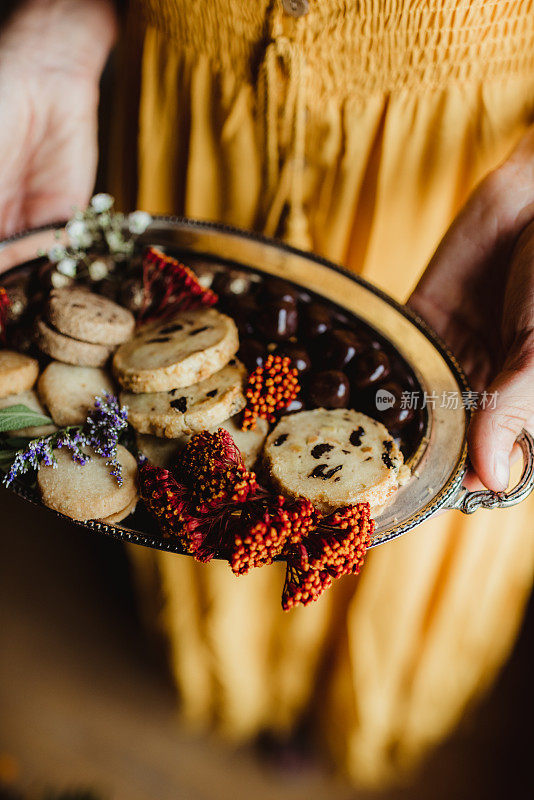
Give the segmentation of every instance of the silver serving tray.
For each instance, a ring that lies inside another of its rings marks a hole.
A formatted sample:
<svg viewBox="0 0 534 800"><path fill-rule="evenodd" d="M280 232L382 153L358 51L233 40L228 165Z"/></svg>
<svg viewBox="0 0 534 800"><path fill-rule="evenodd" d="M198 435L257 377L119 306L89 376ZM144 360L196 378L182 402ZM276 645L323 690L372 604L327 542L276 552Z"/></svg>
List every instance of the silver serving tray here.
<svg viewBox="0 0 534 800"><path fill-rule="evenodd" d="M333 302L374 329L395 348L412 369L418 381L420 390L441 398L443 392L466 392L469 388L462 370L446 346L421 318L361 278L322 258L302 252L276 241L224 226L171 217L157 217L141 238L139 242L177 249L197 260L204 257L219 263L250 268L258 272L282 277ZM462 484L467 468L466 433L470 414L460 402L458 408L445 408L436 403L435 407L427 406L426 428L418 446L408 463L413 473L411 480L397 492L393 501L377 519L372 546L384 543L406 533L439 511L453 508L469 514L479 508L502 508L516 504L528 496L534 487L534 439L524 430L518 440L524 459L523 471L517 487L507 493L484 491L469 492ZM40 249L49 249L63 225L58 224L18 234L0 243L0 285L7 270L17 270L26 262L35 258ZM91 521L77 524L115 538L166 551L181 552L178 543L160 538L151 518L136 513L130 527ZM11 490L31 502L40 503L37 493L18 481Z"/></svg>

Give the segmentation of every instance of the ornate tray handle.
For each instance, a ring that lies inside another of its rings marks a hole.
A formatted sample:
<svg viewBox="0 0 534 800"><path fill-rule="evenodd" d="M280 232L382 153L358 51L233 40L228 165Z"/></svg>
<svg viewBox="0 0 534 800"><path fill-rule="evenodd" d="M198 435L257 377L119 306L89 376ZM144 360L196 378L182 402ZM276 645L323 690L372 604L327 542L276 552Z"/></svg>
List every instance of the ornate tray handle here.
<svg viewBox="0 0 534 800"><path fill-rule="evenodd" d="M534 437L524 429L516 441L522 449L524 463L522 475L517 485L509 492L496 492L485 490L471 492L462 486L459 491L444 507L451 509L457 509L466 514L470 514L481 508L489 509L504 508L515 505L528 497L534 489Z"/></svg>

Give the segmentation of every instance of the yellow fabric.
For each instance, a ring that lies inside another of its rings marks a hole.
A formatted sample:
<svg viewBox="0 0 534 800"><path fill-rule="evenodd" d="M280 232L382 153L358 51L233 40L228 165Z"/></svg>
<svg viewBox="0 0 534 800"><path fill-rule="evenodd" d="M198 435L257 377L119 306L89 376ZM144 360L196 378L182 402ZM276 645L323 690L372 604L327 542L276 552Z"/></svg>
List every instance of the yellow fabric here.
<svg viewBox="0 0 534 800"><path fill-rule="evenodd" d="M135 29L143 10L148 15L140 73L139 142L135 165L127 145L136 129L130 102L117 125L122 142L113 155L113 189L123 204L159 213L179 213L273 233L341 262L404 301L457 210L477 181L500 162L534 119L534 2L519 0L311 0L309 13L297 20L283 13L281 0L146 0L129 21ZM286 731L304 719L316 741L356 783L381 785L418 760L429 744L446 735L470 701L490 684L512 645L531 584L534 561L533 501L506 512L482 512L468 518L449 511L395 542L373 550L359 579L343 579L314 606L285 614L280 610L281 570L269 567L237 580L224 563L200 566L191 559L136 549L135 560L141 576L157 567L164 597L159 619L169 639L171 663L186 716L200 724L213 724L233 738L251 737L266 727ZM135 48L130 37L124 46L134 98ZM138 196L129 188L137 170Z"/></svg>

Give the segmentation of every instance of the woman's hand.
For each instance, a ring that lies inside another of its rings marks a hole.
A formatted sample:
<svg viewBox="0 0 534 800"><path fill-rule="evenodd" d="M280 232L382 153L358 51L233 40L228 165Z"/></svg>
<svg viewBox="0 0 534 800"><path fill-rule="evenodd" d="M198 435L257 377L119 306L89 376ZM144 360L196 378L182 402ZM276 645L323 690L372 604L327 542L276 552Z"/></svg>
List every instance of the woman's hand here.
<svg viewBox="0 0 534 800"><path fill-rule="evenodd" d="M479 185L445 236L409 301L409 305L433 326L450 347L464 367L473 390L495 393L494 400L475 412L469 431L469 453L471 464L479 478L487 487L496 491L504 490L508 486L510 457L514 442L522 428L534 428L534 130L531 130L505 162Z"/></svg>
<svg viewBox="0 0 534 800"><path fill-rule="evenodd" d="M89 199L94 182L97 160L97 119L99 78L115 36L115 18L113 6L108 0L33 0L25 3L11 18L0 36L0 195L0 239L22 229L70 216L73 205L84 206Z"/></svg>

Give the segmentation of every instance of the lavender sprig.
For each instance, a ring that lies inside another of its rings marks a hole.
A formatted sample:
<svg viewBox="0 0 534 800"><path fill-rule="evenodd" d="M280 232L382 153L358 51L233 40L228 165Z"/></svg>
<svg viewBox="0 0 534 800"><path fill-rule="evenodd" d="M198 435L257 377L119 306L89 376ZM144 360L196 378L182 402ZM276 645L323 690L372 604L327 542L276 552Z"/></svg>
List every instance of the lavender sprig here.
<svg viewBox="0 0 534 800"><path fill-rule="evenodd" d="M36 470L41 462L49 466L54 466L55 460L52 452L53 448L53 436L36 439L31 441L25 450L19 450L16 454L10 469L4 479L5 486L9 486L17 477L32 470Z"/></svg>
<svg viewBox="0 0 534 800"><path fill-rule="evenodd" d="M45 437L30 441L25 449L17 451L9 471L3 481L7 487L19 476L38 468L41 463L54 468L57 464L52 450L64 447L70 450L73 460L83 466L91 458L84 448L91 448L99 455L107 459L105 464L110 467L110 473L121 487L123 482L121 466L117 456L117 448L120 437L127 427L127 408L120 406L118 398L105 392L103 397L95 397L94 408L90 411L84 426L70 426Z"/></svg>
<svg viewBox="0 0 534 800"><path fill-rule="evenodd" d="M66 429L60 433L56 440L55 445L57 449L64 447L70 450L72 458L75 462L83 466L86 464L90 457L87 453L84 452L83 448L91 445L86 435L83 433L81 428L75 427Z"/></svg>
<svg viewBox="0 0 534 800"><path fill-rule="evenodd" d="M117 458L117 447L121 433L127 429L128 412L126 407L121 407L117 398L106 392L103 396L95 398L94 409L89 413L84 429L84 433L90 445L96 453L107 459L106 464L111 467L110 472L122 486L122 475L121 466Z"/></svg>
<svg viewBox="0 0 534 800"><path fill-rule="evenodd" d="M4 485L9 486L18 476L37 469L40 463L54 467L56 466L56 460L53 454L54 448L68 447L72 452L73 459L78 463L85 464L89 457L83 453L82 447L87 443L81 432L81 428L74 428L70 427L47 436L36 439L29 442L26 449L17 451L10 469L4 480Z"/></svg>

